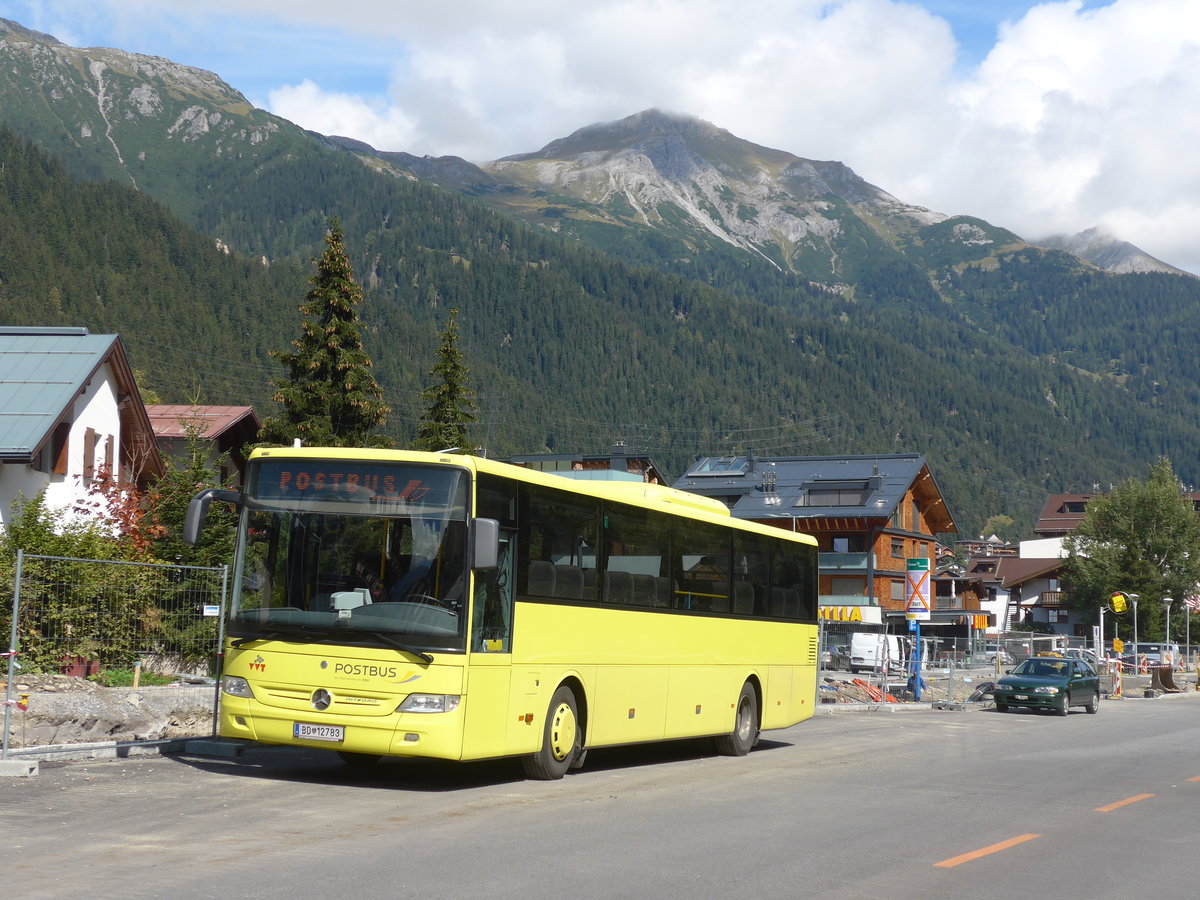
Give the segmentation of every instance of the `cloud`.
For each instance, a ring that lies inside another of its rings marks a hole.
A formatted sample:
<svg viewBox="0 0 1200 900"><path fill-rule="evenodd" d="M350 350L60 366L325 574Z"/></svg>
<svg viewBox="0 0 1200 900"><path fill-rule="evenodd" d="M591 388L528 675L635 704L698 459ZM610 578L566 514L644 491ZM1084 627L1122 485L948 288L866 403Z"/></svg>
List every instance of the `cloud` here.
<svg viewBox="0 0 1200 900"><path fill-rule="evenodd" d="M1104 223L1122 237L1175 264L1200 273L1200 255L1192 239L1200 211L1200 160L1194 152L1200 138L1200 123L1190 111L1200 106L1200 6L1189 0L1122 0L1097 9L1084 9L1078 0L1038 6L1002 30L997 45L969 78L950 87L955 120L953 141L931 149L931 170L940 178L910 185L930 204L949 211L970 210L1031 237ZM903 192L907 179L896 171L892 191Z"/></svg>
<svg viewBox="0 0 1200 900"><path fill-rule="evenodd" d="M1200 249L1192 246L1200 211L1200 115L1200 4L1189 0L1062 0L1037 4L1010 0L758 0L599 0L577 5L556 0L470 0L399 7L385 0L340 0L336 19L316 0L90 0L33 0L42 22L82 22L81 9L92 10L125 49L162 55L211 69L277 113L313 130L350 135L382 149L483 160L536 149L589 123L610 121L652 106L700 116L747 139L813 159L837 159L897 197L944 212L976 215L1030 237L1103 225L1161 258L1200 273ZM977 47L1001 16L1008 16L986 56ZM965 52L951 26L971 35Z"/></svg>

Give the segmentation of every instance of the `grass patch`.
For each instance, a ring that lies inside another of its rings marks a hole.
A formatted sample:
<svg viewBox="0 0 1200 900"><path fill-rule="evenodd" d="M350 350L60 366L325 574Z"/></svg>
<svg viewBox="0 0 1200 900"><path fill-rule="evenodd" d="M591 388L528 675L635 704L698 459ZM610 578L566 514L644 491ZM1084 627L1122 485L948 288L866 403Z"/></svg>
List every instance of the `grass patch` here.
<svg viewBox="0 0 1200 900"><path fill-rule="evenodd" d="M95 675L89 676L88 680L98 683L106 687L129 687L133 686L134 671L131 667L120 669L106 669ZM173 677L160 675L143 670L140 676L139 685L153 686L170 684L177 680Z"/></svg>

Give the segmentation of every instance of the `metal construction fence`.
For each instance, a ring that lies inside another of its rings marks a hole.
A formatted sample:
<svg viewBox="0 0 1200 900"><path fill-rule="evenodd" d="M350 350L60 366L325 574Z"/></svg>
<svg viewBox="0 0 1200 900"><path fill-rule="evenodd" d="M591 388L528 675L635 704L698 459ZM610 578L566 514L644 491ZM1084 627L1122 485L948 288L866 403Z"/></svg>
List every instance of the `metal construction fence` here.
<svg viewBox="0 0 1200 900"><path fill-rule="evenodd" d="M7 740L15 677L41 673L92 676L115 670L206 679L219 674L229 567L202 567L34 555L17 552L11 604L0 606L0 634L10 634L3 734Z"/></svg>

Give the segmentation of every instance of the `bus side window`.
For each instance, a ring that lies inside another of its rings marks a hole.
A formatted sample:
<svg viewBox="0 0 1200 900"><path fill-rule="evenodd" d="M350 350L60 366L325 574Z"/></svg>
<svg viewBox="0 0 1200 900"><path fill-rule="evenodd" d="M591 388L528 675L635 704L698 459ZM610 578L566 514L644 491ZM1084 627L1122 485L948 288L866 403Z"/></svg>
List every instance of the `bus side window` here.
<svg viewBox="0 0 1200 900"><path fill-rule="evenodd" d="M476 516L497 519L501 525L498 564L495 569L475 570L474 577L472 650L479 652L511 652L514 577L517 512L516 486L512 481L481 473L477 481Z"/></svg>
<svg viewBox="0 0 1200 900"><path fill-rule="evenodd" d="M475 574L473 603L474 609L474 628L472 648L475 652L510 652L513 614L512 576L513 558L511 551L513 540L511 533L502 532L500 537L499 560L496 569L478 570Z"/></svg>

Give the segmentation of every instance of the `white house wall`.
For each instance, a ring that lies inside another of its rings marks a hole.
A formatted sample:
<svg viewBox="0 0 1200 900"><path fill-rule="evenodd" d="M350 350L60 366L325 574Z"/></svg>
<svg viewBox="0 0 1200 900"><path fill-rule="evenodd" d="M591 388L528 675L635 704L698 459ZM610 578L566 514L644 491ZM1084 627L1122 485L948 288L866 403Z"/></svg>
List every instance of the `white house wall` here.
<svg viewBox="0 0 1200 900"><path fill-rule="evenodd" d="M108 437L113 437L113 467L120 463L121 434L117 390L114 374L108 364L103 364L72 403L66 475L55 475L35 470L31 465L5 464L0 479L0 523L10 521L12 502L20 495L31 498L45 488L45 508L64 512L69 519L77 516L76 507L87 498L87 486L84 482L86 430L90 427L97 435L93 452L92 469L98 474L105 461L105 450ZM43 468L51 469L50 447L43 450Z"/></svg>
<svg viewBox="0 0 1200 900"><path fill-rule="evenodd" d="M34 470L31 466L17 463L0 464L0 527L6 527L13 517L12 507L19 497L31 499L46 486L50 478L48 474Z"/></svg>
<svg viewBox="0 0 1200 900"><path fill-rule="evenodd" d="M1025 559L1042 559L1065 558L1067 554L1063 547L1063 539L1059 537L1021 541L1019 545L1019 557Z"/></svg>
<svg viewBox="0 0 1200 900"><path fill-rule="evenodd" d="M85 433L90 427L97 435L93 450L92 471L98 474L105 462L105 446L109 437L113 437L113 466L119 466L121 441L120 418L115 377L108 364L103 364L75 400L73 408L74 420L71 425L67 476L57 478L47 491L47 506L68 511L68 515L87 498L87 486L84 481L85 459Z"/></svg>

